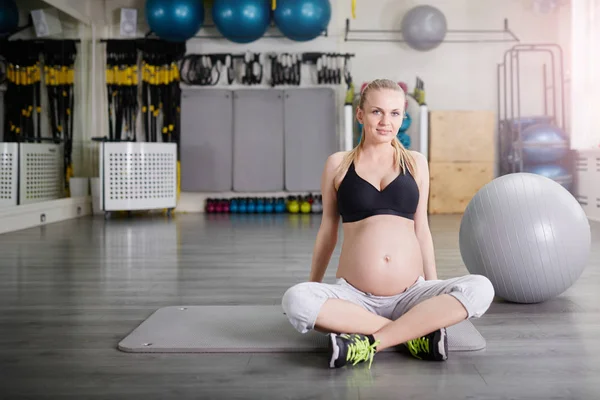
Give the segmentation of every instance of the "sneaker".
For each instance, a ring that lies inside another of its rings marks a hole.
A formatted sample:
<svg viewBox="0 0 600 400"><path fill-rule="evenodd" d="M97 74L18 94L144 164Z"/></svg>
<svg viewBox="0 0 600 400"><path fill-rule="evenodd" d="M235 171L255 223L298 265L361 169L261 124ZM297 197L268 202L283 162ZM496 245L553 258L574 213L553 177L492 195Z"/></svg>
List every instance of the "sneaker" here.
<svg viewBox="0 0 600 400"><path fill-rule="evenodd" d="M334 334L330 334L329 349L329 353L330 359L329 364L330 368L340 368L344 366L348 363L355 365L360 362L369 360L369 368L370 368L376 351L376 347L380 341L375 341L373 335L351 334Z"/></svg>
<svg viewBox="0 0 600 400"><path fill-rule="evenodd" d="M446 330L447 329L443 328L422 337L411 340L405 343L413 357L423 360L436 361L443 361L448 359L448 346Z"/></svg>

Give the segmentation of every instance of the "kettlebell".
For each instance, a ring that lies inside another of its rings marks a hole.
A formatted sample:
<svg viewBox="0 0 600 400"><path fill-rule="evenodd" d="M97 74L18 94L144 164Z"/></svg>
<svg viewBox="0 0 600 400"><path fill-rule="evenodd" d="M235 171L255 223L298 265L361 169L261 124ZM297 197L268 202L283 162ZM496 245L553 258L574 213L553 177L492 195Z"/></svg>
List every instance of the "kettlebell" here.
<svg viewBox="0 0 600 400"><path fill-rule="evenodd" d="M233 198L232 200L231 198L229 209L231 213L237 213L238 211L238 200L237 198Z"/></svg>
<svg viewBox="0 0 600 400"><path fill-rule="evenodd" d="M265 199L261 198L259 198L256 202L256 212L260 214L264 213L265 211Z"/></svg>
<svg viewBox="0 0 600 400"><path fill-rule="evenodd" d="M247 200L242 198L240 200L238 208L240 213L246 213L247 211Z"/></svg>
<svg viewBox="0 0 600 400"><path fill-rule="evenodd" d="M273 213L274 209L274 199L267 199L265 204L264 207L264 212L267 213Z"/></svg>
<svg viewBox="0 0 600 400"><path fill-rule="evenodd" d="M215 205L213 199L209 198L206 201L205 211L208 213L212 213L215 212Z"/></svg>
<svg viewBox="0 0 600 400"><path fill-rule="evenodd" d="M248 198L247 212L250 213L255 213L256 211L256 203L255 199L251 198Z"/></svg>
<svg viewBox="0 0 600 400"><path fill-rule="evenodd" d="M216 199L215 202L214 212L219 213L223 212L223 201L220 199Z"/></svg>
<svg viewBox="0 0 600 400"><path fill-rule="evenodd" d="M312 206L312 212L315 213L322 213L322 208L323 210L322 203L322 197L321 195L317 195L315 198L315 199Z"/></svg>
<svg viewBox="0 0 600 400"><path fill-rule="evenodd" d="M228 199L224 199L222 202L221 207L222 205L222 212L225 213L229 213L230 211L230 200Z"/></svg>
<svg viewBox="0 0 600 400"><path fill-rule="evenodd" d="M299 202L296 198L292 198L288 204L288 210L290 213L294 213L294 214L299 212L300 206Z"/></svg>
<svg viewBox="0 0 600 400"><path fill-rule="evenodd" d="M303 213L310 213L311 209L311 204L308 199L304 199L300 204L300 212Z"/></svg>
<svg viewBox="0 0 600 400"><path fill-rule="evenodd" d="M285 200L283 197L279 197L275 205L275 212L278 213L284 213L286 209L286 205Z"/></svg>

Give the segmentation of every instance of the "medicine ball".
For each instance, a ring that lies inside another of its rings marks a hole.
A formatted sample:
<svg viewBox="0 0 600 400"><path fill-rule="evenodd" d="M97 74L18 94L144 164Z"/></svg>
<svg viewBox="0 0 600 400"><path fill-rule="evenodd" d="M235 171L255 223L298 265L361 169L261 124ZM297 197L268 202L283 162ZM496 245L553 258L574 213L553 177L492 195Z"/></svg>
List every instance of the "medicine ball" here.
<svg viewBox="0 0 600 400"><path fill-rule="evenodd" d="M276 7L273 16L275 23L284 36L295 41L307 41L312 40L322 34L328 27L331 17L331 5L329 0L277 0Z"/></svg>
<svg viewBox="0 0 600 400"><path fill-rule="evenodd" d="M205 15L203 2L198 0L147 0L145 9L147 22L151 30L159 37L164 40L174 42L184 42L194 36L201 28L204 22Z"/></svg>
<svg viewBox="0 0 600 400"><path fill-rule="evenodd" d="M249 43L259 39L263 36L269 27L271 15L271 0L214 0L212 11L212 17L215 23L217 30L227 39L236 43Z"/></svg>

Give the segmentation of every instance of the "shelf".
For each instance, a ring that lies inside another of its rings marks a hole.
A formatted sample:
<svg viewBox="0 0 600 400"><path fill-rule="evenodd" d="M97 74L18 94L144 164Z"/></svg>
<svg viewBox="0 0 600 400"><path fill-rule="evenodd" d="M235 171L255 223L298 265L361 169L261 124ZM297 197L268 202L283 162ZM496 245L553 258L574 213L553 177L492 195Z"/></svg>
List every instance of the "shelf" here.
<svg viewBox="0 0 600 400"><path fill-rule="evenodd" d="M504 19L504 24L503 29L461 30L448 30L445 38L441 43L501 43L520 42L519 38L509 29L508 19ZM351 42L406 42L402 37L402 30L362 29L352 29L350 25L350 19L346 18L344 41ZM356 37L352 34L358 34Z"/></svg>

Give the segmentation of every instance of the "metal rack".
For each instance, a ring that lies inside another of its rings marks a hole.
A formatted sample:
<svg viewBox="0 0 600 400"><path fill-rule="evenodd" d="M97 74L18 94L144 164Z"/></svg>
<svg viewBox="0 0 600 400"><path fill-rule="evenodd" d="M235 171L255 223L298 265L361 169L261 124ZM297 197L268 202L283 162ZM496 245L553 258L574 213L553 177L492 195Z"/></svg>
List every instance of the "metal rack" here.
<svg viewBox="0 0 600 400"><path fill-rule="evenodd" d="M563 132L567 131L565 96L564 82L565 84L563 53L561 46L553 43L542 43L538 44L518 44L507 50L504 54L503 62L497 65L497 94L498 134L497 143L500 174L524 171L524 165L522 131L531 123L527 121L551 123L561 128ZM550 72L546 63L543 64L541 73L543 89L544 115L535 117L522 115L521 106L521 86L520 53L540 53L549 57Z"/></svg>
<svg viewBox="0 0 600 400"><path fill-rule="evenodd" d="M475 38L449 38L442 41L444 43L491 43L514 42L520 42L519 38L513 33L509 27L508 19L504 19L503 29L462 30L446 30L447 34L459 36L464 35L468 36L485 35L505 36L507 37ZM350 19L346 18L344 41L351 42L406 42L402 38L402 30L366 29L352 29L350 25ZM393 34L394 38L379 38L357 37L348 37L352 34Z"/></svg>

